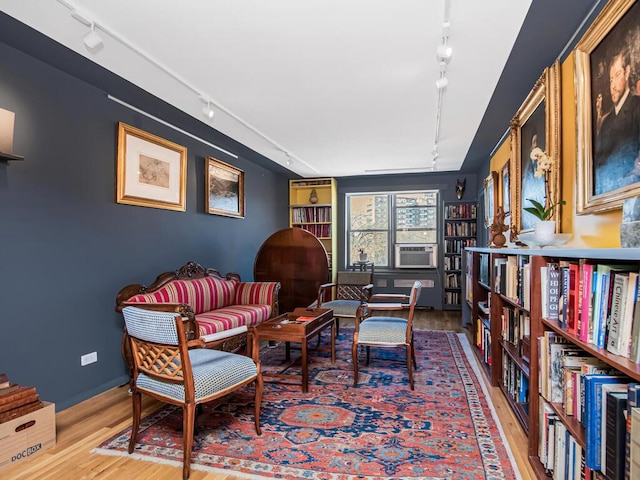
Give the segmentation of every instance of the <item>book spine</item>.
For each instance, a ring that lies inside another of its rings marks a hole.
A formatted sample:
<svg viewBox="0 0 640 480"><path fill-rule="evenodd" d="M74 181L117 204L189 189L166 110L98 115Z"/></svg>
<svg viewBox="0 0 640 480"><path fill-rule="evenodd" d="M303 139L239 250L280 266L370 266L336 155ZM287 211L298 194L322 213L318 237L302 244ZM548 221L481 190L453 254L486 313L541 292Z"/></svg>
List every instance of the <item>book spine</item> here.
<svg viewBox="0 0 640 480"><path fill-rule="evenodd" d="M583 274L581 280L582 289L581 302L581 310L580 314L581 320L579 335L580 340L586 343L589 341L589 327L590 323L589 318L589 314L591 302L591 290L592 268L592 264L583 264Z"/></svg>
<svg viewBox="0 0 640 480"><path fill-rule="evenodd" d="M620 354L620 347L621 339L620 335L621 319L623 304L623 296L625 287L624 276L622 275L616 275L611 290L611 310L609 324L609 329L607 346L607 350L615 354Z"/></svg>
<svg viewBox="0 0 640 480"><path fill-rule="evenodd" d="M27 398L31 396L36 395L36 387L29 387L19 386L18 390L0 396L0 407L5 406L3 405L11 404L19 400Z"/></svg>
<svg viewBox="0 0 640 480"><path fill-rule="evenodd" d="M556 263L551 262L547 263L548 285L548 320L559 320L559 311L560 289L559 267Z"/></svg>
<svg viewBox="0 0 640 480"><path fill-rule="evenodd" d="M617 393L607 393L606 399L607 405L607 418L605 419L606 431L606 457L605 468L607 478L617 480L623 478L624 474L625 445L626 437L625 412L627 403L626 392L624 397Z"/></svg>
<svg viewBox="0 0 640 480"><path fill-rule="evenodd" d="M630 456L631 452L631 427L632 409L640 404L640 384L632 383L627 386L627 408L626 427L625 450L625 462L624 467L625 474L624 476L625 480L631 480L630 472L631 468Z"/></svg>

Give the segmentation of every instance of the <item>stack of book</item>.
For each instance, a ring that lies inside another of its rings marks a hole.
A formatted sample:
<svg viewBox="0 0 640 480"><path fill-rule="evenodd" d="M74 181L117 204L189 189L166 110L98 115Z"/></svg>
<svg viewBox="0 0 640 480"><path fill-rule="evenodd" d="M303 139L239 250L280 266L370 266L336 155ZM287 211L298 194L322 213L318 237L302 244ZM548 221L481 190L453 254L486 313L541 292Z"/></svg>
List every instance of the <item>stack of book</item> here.
<svg viewBox="0 0 640 480"><path fill-rule="evenodd" d="M6 374L1 373L0 376L0 424L22 416L37 410L43 407L35 388L16 384L9 381Z"/></svg>

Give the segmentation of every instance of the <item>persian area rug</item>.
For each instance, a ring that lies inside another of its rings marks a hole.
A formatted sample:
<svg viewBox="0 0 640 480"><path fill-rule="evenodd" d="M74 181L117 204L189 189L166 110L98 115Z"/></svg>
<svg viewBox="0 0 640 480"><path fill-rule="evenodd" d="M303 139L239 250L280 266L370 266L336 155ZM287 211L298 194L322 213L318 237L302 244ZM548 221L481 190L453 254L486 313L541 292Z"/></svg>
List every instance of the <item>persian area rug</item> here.
<svg viewBox="0 0 640 480"><path fill-rule="evenodd" d="M320 350L311 349L309 356L309 393L303 395L300 385L265 382L261 419L262 436L255 435L253 416L253 389L249 388L204 406L204 411L197 419L191 469L222 473L243 478L315 479L329 480L384 479L513 479L520 478L478 371L478 367L464 335L446 331L415 331L418 368L415 374L415 391L409 390L404 349L372 349L370 365L365 365L365 352L361 353L360 381L357 389L352 386L353 376L351 353L352 330L342 328L337 343L337 361L331 365L327 334L323 334ZM182 466L182 414L179 408L168 405L143 420L133 457ZM100 444L93 452L102 454L127 455L130 428ZM263 371L273 370L284 358L284 346L261 351Z"/></svg>

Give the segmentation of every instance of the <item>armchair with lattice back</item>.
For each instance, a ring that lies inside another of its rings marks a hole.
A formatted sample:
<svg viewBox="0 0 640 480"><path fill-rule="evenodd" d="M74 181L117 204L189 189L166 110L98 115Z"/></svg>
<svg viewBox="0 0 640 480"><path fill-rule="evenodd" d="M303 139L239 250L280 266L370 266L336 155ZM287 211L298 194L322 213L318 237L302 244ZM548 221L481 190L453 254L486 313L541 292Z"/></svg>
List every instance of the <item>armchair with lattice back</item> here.
<svg viewBox="0 0 640 480"><path fill-rule="evenodd" d="M342 271L337 273L335 282L322 284L319 288L317 301L314 303L321 308L331 308L334 312L336 319L336 334L339 334L339 318L351 318L355 320L358 308L364 303L368 302L371 296L373 287L373 275L372 271Z"/></svg>

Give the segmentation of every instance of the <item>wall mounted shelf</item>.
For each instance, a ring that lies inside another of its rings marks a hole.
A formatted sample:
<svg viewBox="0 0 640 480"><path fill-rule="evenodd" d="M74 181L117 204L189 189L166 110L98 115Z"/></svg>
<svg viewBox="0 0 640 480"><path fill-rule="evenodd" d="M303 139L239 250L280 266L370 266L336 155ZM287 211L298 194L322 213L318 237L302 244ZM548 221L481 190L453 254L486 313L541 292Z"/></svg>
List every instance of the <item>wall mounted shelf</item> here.
<svg viewBox="0 0 640 480"><path fill-rule="evenodd" d="M11 161L23 161L24 157L11 154L3 153L0 152L0 162L8 164Z"/></svg>

